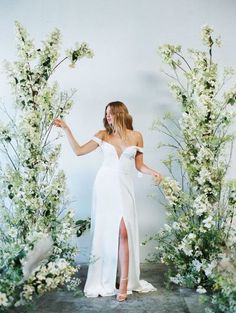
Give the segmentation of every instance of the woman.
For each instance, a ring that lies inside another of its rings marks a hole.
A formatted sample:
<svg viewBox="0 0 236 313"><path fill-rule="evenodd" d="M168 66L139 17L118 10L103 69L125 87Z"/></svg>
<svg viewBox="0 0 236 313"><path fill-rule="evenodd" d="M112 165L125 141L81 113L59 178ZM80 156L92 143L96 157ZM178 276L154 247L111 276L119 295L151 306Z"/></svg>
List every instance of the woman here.
<svg viewBox="0 0 236 313"><path fill-rule="evenodd" d="M105 109L105 115L103 121L105 129L98 132L90 141L83 145L79 145L72 134L70 129L66 123L60 119L54 120L54 125L63 128L71 146L76 155L80 156L88 153L94 150L99 146L103 152L104 156L104 161L96 177L94 186L91 231L93 235L91 253L92 261L90 261L87 278L84 291L87 297L108 296L117 294L117 301L123 301L127 298L127 294L133 291L144 292L156 290L151 284L139 279L139 248L138 229L132 178L131 173L132 165L134 161L137 170L145 174L153 175L158 183L162 180L161 174L145 165L143 162L143 142L142 135L138 132L133 130L132 122L132 118L129 114L127 107L121 102L116 101L108 104ZM115 287L117 274L117 266L119 262L119 277L120 275L119 289L118 294Z"/></svg>

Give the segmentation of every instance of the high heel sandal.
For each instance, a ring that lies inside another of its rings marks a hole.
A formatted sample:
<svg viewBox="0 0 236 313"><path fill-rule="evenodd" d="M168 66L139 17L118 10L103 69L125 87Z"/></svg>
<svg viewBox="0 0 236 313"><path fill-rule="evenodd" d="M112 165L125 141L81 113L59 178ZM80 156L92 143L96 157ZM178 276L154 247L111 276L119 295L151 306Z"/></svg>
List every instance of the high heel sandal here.
<svg viewBox="0 0 236 313"><path fill-rule="evenodd" d="M117 295L117 298L118 302L122 302L126 300L127 300L127 290L126 293L120 293L120 291ZM128 277L126 278L120 279L120 281L128 281Z"/></svg>

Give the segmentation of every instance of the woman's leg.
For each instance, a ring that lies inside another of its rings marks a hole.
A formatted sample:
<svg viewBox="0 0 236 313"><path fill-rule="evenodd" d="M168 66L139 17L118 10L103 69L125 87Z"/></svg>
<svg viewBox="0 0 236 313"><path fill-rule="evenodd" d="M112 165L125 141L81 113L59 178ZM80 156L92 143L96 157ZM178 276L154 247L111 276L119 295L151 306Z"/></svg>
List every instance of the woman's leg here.
<svg viewBox="0 0 236 313"><path fill-rule="evenodd" d="M119 238L119 255L120 275L120 279L119 294L123 294L123 297L119 297L121 301L127 293L128 278L129 262L129 254L128 239L128 235L126 227L123 219L122 217L120 225Z"/></svg>

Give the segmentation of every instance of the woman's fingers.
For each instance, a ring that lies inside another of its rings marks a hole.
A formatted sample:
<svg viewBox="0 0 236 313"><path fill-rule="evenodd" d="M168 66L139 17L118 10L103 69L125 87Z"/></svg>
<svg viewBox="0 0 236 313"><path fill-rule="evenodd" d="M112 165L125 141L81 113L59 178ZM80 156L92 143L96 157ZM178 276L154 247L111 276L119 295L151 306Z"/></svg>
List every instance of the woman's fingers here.
<svg viewBox="0 0 236 313"><path fill-rule="evenodd" d="M161 174L157 172L154 173L154 178L155 182L159 185L161 182L163 178Z"/></svg>
<svg viewBox="0 0 236 313"><path fill-rule="evenodd" d="M60 119L54 119L53 121L53 125L59 127L64 128L65 126L65 122Z"/></svg>

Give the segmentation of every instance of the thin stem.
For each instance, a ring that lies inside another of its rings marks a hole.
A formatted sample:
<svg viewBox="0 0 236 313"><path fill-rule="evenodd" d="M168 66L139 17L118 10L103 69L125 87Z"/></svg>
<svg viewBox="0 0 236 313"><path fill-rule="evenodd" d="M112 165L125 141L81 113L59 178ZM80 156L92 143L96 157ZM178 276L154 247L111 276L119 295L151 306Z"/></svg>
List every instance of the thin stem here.
<svg viewBox="0 0 236 313"><path fill-rule="evenodd" d="M236 210L234 210L231 215L230 218L230 223L228 227L228 230L226 235L226 239L228 239L230 232L231 229L233 224L233 219L235 215L234 211Z"/></svg>
<svg viewBox="0 0 236 313"><path fill-rule="evenodd" d="M214 95L214 99L220 91L222 89L226 82L226 79L224 78L221 84L220 86L219 84L219 87L216 91Z"/></svg>
<svg viewBox="0 0 236 313"><path fill-rule="evenodd" d="M174 135L165 124L162 124L162 127L167 130L169 136L175 140L181 149L183 149L182 145L181 144L174 136ZM180 137L179 137L179 138L183 139ZM176 136L177 138L177 135Z"/></svg>
<svg viewBox="0 0 236 313"><path fill-rule="evenodd" d="M165 129L171 134L173 134L169 129L164 123L160 122L160 126ZM181 139L183 138L179 135L181 134L176 134L175 136ZM160 128L156 128L160 130L162 129Z"/></svg>
<svg viewBox="0 0 236 313"><path fill-rule="evenodd" d="M42 147L42 151L44 149L47 144L47 141L50 134L51 130L53 126L53 124L52 122L48 128L46 137Z"/></svg>
<svg viewBox="0 0 236 313"><path fill-rule="evenodd" d="M177 72L175 68L174 71L175 72L176 78L178 82L185 92L187 92L187 90L181 82L180 80Z"/></svg>
<svg viewBox="0 0 236 313"><path fill-rule="evenodd" d="M20 159L20 157L15 148L10 141L10 146L11 146L14 152L18 159Z"/></svg>
<svg viewBox="0 0 236 313"><path fill-rule="evenodd" d="M176 62L177 61L172 60L173 62L176 66L177 67L183 71L185 73L187 73L187 71Z"/></svg>
<svg viewBox="0 0 236 313"><path fill-rule="evenodd" d="M180 125L175 122L174 119L171 119L171 121L176 127L179 131L181 130Z"/></svg>
<svg viewBox="0 0 236 313"><path fill-rule="evenodd" d="M0 105L0 110L6 115L12 124L12 126L16 133L17 131L18 133L18 131L15 121L17 119L15 116L15 120L13 119L7 111L7 110L4 104L1 107ZM19 145L16 135L14 139L16 142L16 144L18 147L18 143Z"/></svg>
<svg viewBox="0 0 236 313"><path fill-rule="evenodd" d="M59 135L57 137L49 141L46 141L48 142L44 144L44 148L49 145L56 141L60 138L62 137Z"/></svg>
<svg viewBox="0 0 236 313"><path fill-rule="evenodd" d="M175 144L164 144L160 147L156 147L158 148L165 147L169 147L175 149L177 149L178 151L179 147L174 145Z"/></svg>
<svg viewBox="0 0 236 313"><path fill-rule="evenodd" d="M171 75L163 70L160 71L170 78L175 80L178 81L177 78Z"/></svg>
<svg viewBox="0 0 236 313"><path fill-rule="evenodd" d="M2 143L3 146L5 150L5 152L7 155L12 165L17 172L17 168L14 163L9 153L8 152L8 151L4 143Z"/></svg>
<svg viewBox="0 0 236 313"><path fill-rule="evenodd" d="M55 65L55 66L51 71L51 72L49 76L50 78L50 76L61 63L63 63L67 58L68 60L68 56L66 57L65 57L60 61L59 62L59 63Z"/></svg>
<svg viewBox="0 0 236 313"><path fill-rule="evenodd" d="M7 110L4 104L3 103L0 107L0 109L5 115L6 113L6 115L15 127L16 127L16 123L15 122L8 112L7 111Z"/></svg>
<svg viewBox="0 0 236 313"><path fill-rule="evenodd" d="M159 131L166 135L172 138L181 148L182 150L183 148L179 142L177 141L175 137L166 132L162 130Z"/></svg>
<svg viewBox="0 0 236 313"><path fill-rule="evenodd" d="M191 72L192 70L192 68L191 67L185 58L180 54L176 52L175 53L175 54L182 58L188 67Z"/></svg>
<svg viewBox="0 0 236 313"><path fill-rule="evenodd" d="M7 154L6 151L0 148L0 151L5 154Z"/></svg>
<svg viewBox="0 0 236 313"><path fill-rule="evenodd" d="M184 175L185 177L182 166L180 162L178 162L180 166L181 178L181 187L183 188L181 188L184 193Z"/></svg>
<svg viewBox="0 0 236 313"><path fill-rule="evenodd" d="M225 173L225 175L228 170L230 166L230 163L232 158L233 148L234 144L232 140L230 147L230 152L228 161L226 166Z"/></svg>
<svg viewBox="0 0 236 313"><path fill-rule="evenodd" d="M53 168L51 170L51 175L49 183L48 181L48 186L51 186L53 180L56 174L56 170L55 172L57 165L58 164L54 163ZM43 200L44 204L45 202L51 193L50 191ZM49 170L48 168L47 171L46 171L42 181L43 182L46 177L47 174Z"/></svg>

